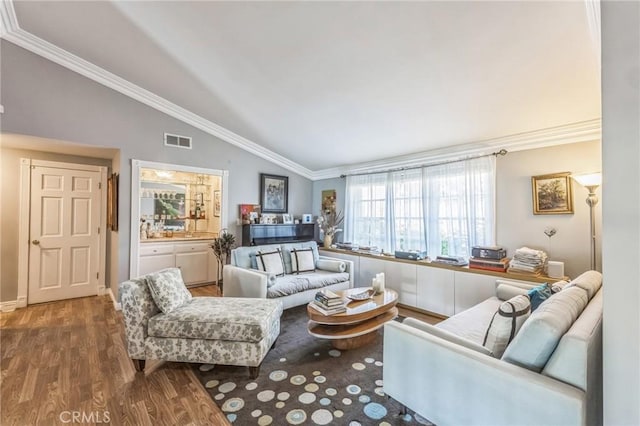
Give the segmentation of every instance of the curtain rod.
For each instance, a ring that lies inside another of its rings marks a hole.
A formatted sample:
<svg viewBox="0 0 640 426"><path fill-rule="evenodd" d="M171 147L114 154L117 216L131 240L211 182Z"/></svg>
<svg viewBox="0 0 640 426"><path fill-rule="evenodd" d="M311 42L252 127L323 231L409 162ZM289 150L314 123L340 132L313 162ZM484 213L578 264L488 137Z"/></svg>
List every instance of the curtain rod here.
<svg viewBox="0 0 640 426"><path fill-rule="evenodd" d="M355 173L341 174L340 177L345 178L348 176L358 176L374 174L381 173L386 173L399 171L412 170L427 167L431 167L441 165L448 164L492 156L502 156L507 155L508 151L504 149L499 150L499 151L487 154L472 156L460 159L443 161L439 162L408 167L403 167L367 172Z"/></svg>

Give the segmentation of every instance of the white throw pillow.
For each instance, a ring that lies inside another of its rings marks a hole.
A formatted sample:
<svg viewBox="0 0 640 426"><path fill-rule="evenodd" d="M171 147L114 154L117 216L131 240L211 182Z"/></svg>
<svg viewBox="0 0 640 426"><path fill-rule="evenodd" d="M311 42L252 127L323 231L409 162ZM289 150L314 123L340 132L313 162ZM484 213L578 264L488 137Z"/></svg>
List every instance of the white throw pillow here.
<svg viewBox="0 0 640 426"><path fill-rule="evenodd" d="M525 295L518 295L506 301L501 304L498 310L494 315L485 335L483 346L489 350L495 358L501 358L508 345L516 335L522 325L529 316L531 311L530 299Z"/></svg>
<svg viewBox="0 0 640 426"><path fill-rule="evenodd" d="M306 272L315 272L315 264L313 251L310 247L306 249L292 249L291 253L292 273L296 274Z"/></svg>
<svg viewBox="0 0 640 426"><path fill-rule="evenodd" d="M256 258L258 270L270 273L275 275L280 276L284 275L284 264L281 251L278 248L276 251L270 252L264 252L260 251L256 254Z"/></svg>

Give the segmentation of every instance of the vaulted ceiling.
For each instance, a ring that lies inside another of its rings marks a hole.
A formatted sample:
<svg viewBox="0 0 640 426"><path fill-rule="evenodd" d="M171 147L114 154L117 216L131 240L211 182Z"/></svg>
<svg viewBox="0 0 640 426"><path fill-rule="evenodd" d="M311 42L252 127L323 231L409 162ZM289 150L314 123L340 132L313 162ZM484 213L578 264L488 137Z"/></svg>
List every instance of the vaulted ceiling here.
<svg viewBox="0 0 640 426"><path fill-rule="evenodd" d="M462 146L506 136L596 120L600 118L599 48L590 31L587 10L583 2L431 2L190 2L182 1L98 2L13 2L20 28L157 95L178 106L312 172Z"/></svg>

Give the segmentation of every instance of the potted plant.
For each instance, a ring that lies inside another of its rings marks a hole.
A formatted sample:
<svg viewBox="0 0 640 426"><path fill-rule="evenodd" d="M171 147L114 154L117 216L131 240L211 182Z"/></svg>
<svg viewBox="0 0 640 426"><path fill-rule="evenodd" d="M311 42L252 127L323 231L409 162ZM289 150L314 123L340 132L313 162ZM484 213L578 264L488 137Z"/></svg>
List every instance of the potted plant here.
<svg viewBox="0 0 640 426"><path fill-rule="evenodd" d="M318 217L317 222L321 231L323 232L324 238L324 247L329 248L333 241L334 235L343 230L340 227L344 219L342 212L337 212L334 210L330 210L328 211L321 211L321 215Z"/></svg>
<svg viewBox="0 0 640 426"><path fill-rule="evenodd" d="M235 237L233 234L229 233L227 229L221 229L219 237L214 239L211 246L218 263L218 283L221 293L223 288L222 275L224 265L230 263L230 254L235 245Z"/></svg>

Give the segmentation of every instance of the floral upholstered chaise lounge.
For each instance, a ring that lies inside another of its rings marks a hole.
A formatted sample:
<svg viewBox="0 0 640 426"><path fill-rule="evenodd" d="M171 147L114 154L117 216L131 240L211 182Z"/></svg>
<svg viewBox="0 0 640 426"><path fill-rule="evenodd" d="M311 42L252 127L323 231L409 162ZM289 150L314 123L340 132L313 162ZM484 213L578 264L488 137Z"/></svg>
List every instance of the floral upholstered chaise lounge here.
<svg viewBox="0 0 640 426"><path fill-rule="evenodd" d="M180 269L170 268L124 282L119 286L126 333L128 352L138 371L143 371L146 359L185 362L248 366L252 377L257 377L261 363L280 333L280 317L283 310L281 301L246 298L192 297L183 282Z"/></svg>

